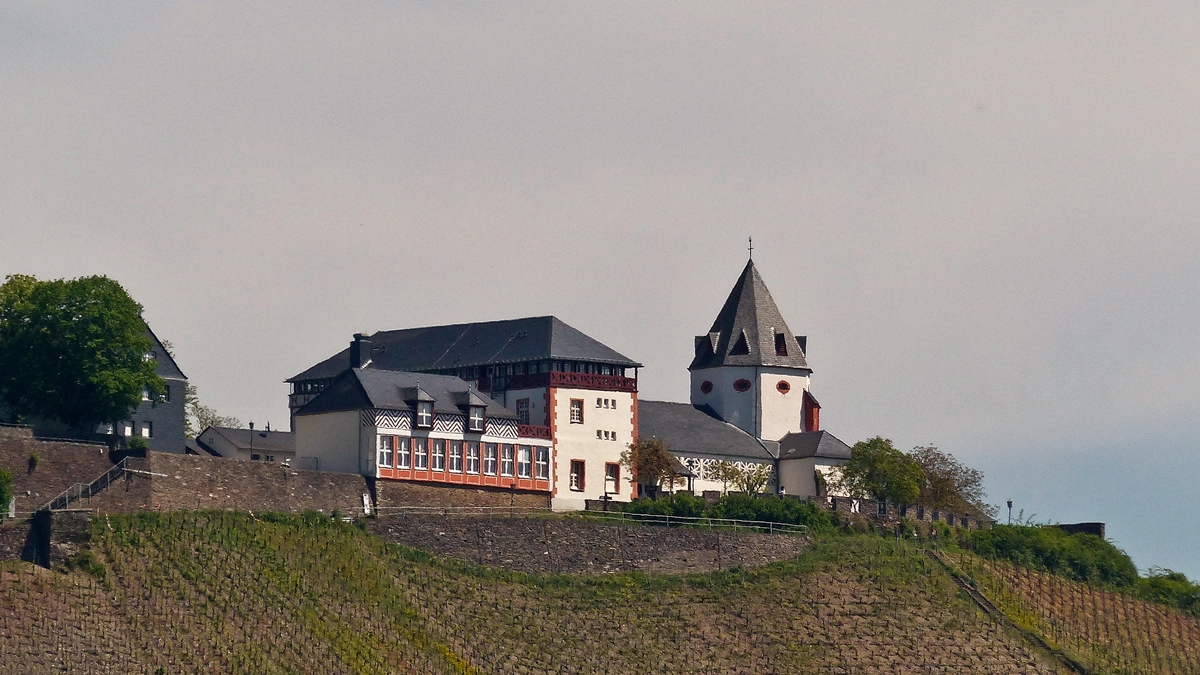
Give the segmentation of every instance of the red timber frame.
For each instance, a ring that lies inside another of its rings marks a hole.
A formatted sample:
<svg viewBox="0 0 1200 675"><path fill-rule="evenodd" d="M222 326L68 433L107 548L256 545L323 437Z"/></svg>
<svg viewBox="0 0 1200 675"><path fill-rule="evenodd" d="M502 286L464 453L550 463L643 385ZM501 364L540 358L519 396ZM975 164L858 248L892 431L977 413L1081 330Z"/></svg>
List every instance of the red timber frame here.
<svg viewBox="0 0 1200 675"><path fill-rule="evenodd" d="M378 478L481 487L514 488L525 491L552 492L552 470L546 480L537 478L537 445L532 445L529 438L504 439L496 441L498 457L496 475L485 475L484 461L486 445L492 441L484 441L478 438L444 439L446 446L446 459L443 470L435 471L432 467L433 440L426 434L408 437L396 434L382 433L375 436L393 436L393 450L392 467L376 466ZM501 476L499 456L503 445L513 446L513 458L514 474L517 473L520 446L530 446L531 477L523 478L517 475ZM415 458L415 449L418 443L425 443L428 459L426 469L415 469L415 459L410 459L410 468L397 468L401 439L410 441L410 458ZM462 443L462 472L450 472L452 443ZM473 442L478 448L477 462L478 472L469 474L469 445ZM553 469L553 448L543 445L548 454L548 468ZM378 456L378 439L373 450Z"/></svg>

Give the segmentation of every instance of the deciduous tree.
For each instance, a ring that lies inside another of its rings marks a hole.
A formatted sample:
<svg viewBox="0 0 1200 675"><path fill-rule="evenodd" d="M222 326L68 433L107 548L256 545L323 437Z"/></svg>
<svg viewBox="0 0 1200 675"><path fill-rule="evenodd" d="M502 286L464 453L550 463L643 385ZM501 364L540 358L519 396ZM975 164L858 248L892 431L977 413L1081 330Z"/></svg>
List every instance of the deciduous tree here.
<svg viewBox="0 0 1200 675"><path fill-rule="evenodd" d="M924 475L918 502L924 506L962 514L994 518L997 512L995 507L984 503L986 495L983 486L983 473L962 464L951 455L941 451L935 446L915 446L910 456L920 464Z"/></svg>
<svg viewBox="0 0 1200 675"><path fill-rule="evenodd" d="M891 441L878 436L858 443L853 446L850 460L840 468L839 475L830 481L832 487L850 496L863 498L868 497L894 503L913 504L918 499L923 481L923 474L920 463L894 447Z"/></svg>
<svg viewBox="0 0 1200 675"><path fill-rule="evenodd" d="M230 416L222 416L213 408L203 405L199 399L197 389L189 383L185 387L185 434L190 438L194 438L208 427L242 428L243 424L240 419Z"/></svg>
<svg viewBox="0 0 1200 675"><path fill-rule="evenodd" d="M639 438L622 452L619 462L632 474L639 485L659 488L665 484L673 486L680 481L676 473L676 460L664 442L658 438L643 439Z"/></svg>
<svg viewBox="0 0 1200 675"><path fill-rule="evenodd" d="M0 396L6 409L18 418L39 417L56 420L80 429L104 422L114 423L127 418L142 400L143 391L157 396L164 391L165 383L156 373L154 361L146 357L153 346L142 318L142 306L133 300L118 283L101 275L68 280L40 281L31 276L11 275L0 288Z"/></svg>

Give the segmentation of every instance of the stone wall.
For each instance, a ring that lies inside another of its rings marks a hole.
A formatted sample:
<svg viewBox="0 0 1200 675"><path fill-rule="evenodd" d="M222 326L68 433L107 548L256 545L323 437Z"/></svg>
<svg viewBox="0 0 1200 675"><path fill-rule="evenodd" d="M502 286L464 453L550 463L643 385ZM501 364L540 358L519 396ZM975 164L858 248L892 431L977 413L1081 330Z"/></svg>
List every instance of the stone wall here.
<svg viewBox="0 0 1200 675"><path fill-rule="evenodd" d="M917 523L931 524L935 522L944 522L952 526L976 529L990 527L991 521L984 520L943 511L910 505L900 505L885 503L883 513L879 509L879 502L871 499L856 499L841 497L825 497L817 499L817 503L835 512L843 521L861 519L888 526L897 524L902 517Z"/></svg>
<svg viewBox="0 0 1200 675"><path fill-rule="evenodd" d="M376 534L394 542L451 557L515 571L576 573L581 572L603 573L630 570L682 573L757 566L799 555L808 547L808 540L799 536L595 522L567 518L475 517L406 514L369 521L368 528Z"/></svg>
<svg viewBox="0 0 1200 675"><path fill-rule="evenodd" d="M459 487L430 483L378 480L375 484L376 503L385 515L389 507L409 506L458 507L491 507L550 508L550 494L517 490L469 486Z"/></svg>
<svg viewBox="0 0 1200 675"><path fill-rule="evenodd" d="M82 443L37 440L33 437L32 428L26 427L0 426L0 467L13 473L17 512L27 515L40 508L63 491L78 483L88 484L113 466L107 446ZM35 454L39 457L36 467L31 464L30 457Z"/></svg>

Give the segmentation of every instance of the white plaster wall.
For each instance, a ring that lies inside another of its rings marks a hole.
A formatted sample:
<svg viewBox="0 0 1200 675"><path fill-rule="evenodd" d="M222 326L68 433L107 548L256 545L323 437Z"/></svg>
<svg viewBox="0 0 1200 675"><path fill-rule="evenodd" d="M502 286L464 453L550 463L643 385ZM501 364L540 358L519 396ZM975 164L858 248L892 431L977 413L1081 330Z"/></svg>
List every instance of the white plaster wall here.
<svg viewBox="0 0 1200 675"><path fill-rule="evenodd" d="M691 401L693 405L709 404L723 420L757 437L756 418L756 401L758 394L757 378L754 367L719 367L691 371ZM747 392L737 392L733 387L734 382L740 379L751 380L752 387ZM714 387L708 395L701 392L701 386L704 381L711 381Z"/></svg>
<svg viewBox="0 0 1200 675"><path fill-rule="evenodd" d="M693 479L692 483L694 494L699 495L705 491L725 491L736 491L737 487L732 483L726 486L722 482L704 477L702 472L701 476ZM738 464L760 464L773 468L774 464L773 460L763 460L759 462L755 462L744 460L738 460ZM686 482L684 487L675 489L686 489ZM772 489L769 485L767 491Z"/></svg>
<svg viewBox="0 0 1200 675"><path fill-rule="evenodd" d="M809 387L810 379L807 371L787 368L725 366L691 371L691 401L693 405L709 404L723 420L738 427L756 437L768 440L778 440L789 432L801 430L803 393ZM751 388L745 392L737 392L732 385L741 378L751 381ZM782 379L792 386L787 394L780 393L776 386ZM703 381L713 382L713 390L707 395L700 390Z"/></svg>
<svg viewBox="0 0 1200 675"><path fill-rule="evenodd" d="M369 471L372 467L360 466L360 436L359 432L360 416L356 410L309 415L297 416L294 421L294 429L296 436L296 455L301 458L317 458L317 470L350 473ZM364 431L363 436L372 436Z"/></svg>
<svg viewBox="0 0 1200 675"><path fill-rule="evenodd" d="M804 391L808 389L810 382L807 372L793 369L773 368L762 368L759 372L758 383L760 394L760 438L771 440L779 440L788 433L802 431L802 412ZM790 386L788 393L784 394L777 389L780 381L787 382Z"/></svg>
<svg viewBox="0 0 1200 675"><path fill-rule="evenodd" d="M531 389L509 390L504 393L502 404L513 412L517 412L517 400L527 397L530 401L530 424L536 426L549 426L549 420L546 399L547 387Z"/></svg>
<svg viewBox="0 0 1200 675"><path fill-rule="evenodd" d="M560 510L583 509L585 499L598 499L605 493L604 468L606 463L619 463L621 454L634 439L633 415L634 393L556 388L554 393L555 443L555 495L551 507ZM570 460L583 460L585 464L584 490L578 493L570 489ZM623 502L629 500L631 489L628 473L622 466L619 493L612 497ZM583 424L570 424L570 399L583 399ZM617 405L608 409L595 407L597 398L615 400ZM596 430L616 432L616 440L597 440Z"/></svg>
<svg viewBox="0 0 1200 675"><path fill-rule="evenodd" d="M815 476L815 458L801 458L781 461L779 470L780 474L781 484L787 494L805 497L810 496L816 496L817 490Z"/></svg>

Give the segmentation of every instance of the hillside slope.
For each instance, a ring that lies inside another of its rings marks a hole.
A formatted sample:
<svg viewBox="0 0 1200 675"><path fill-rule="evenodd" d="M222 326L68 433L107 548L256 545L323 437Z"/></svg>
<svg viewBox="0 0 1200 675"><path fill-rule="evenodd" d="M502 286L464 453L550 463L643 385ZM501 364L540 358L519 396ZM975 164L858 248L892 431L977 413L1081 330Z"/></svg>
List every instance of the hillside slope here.
<svg viewBox="0 0 1200 675"><path fill-rule="evenodd" d="M93 548L104 567L93 572L52 572L7 562L0 574L0 660L10 672L169 673L798 673L1055 673L1055 667L963 600L944 571L908 545L875 538L845 538L823 543L796 560L749 572L719 572L685 577L631 573L608 575L531 575L480 568L392 545L359 529L318 516L261 516L223 512L139 514L96 520Z"/></svg>

